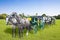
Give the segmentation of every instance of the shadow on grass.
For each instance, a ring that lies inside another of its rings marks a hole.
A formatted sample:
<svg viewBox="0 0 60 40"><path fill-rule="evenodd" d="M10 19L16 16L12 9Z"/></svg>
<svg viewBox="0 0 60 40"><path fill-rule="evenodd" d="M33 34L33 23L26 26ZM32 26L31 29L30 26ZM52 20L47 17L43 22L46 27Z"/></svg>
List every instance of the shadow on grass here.
<svg viewBox="0 0 60 40"><path fill-rule="evenodd" d="M4 32L12 35L12 28L8 28L4 30ZM16 36L18 33L18 28L16 28Z"/></svg>
<svg viewBox="0 0 60 40"><path fill-rule="evenodd" d="M8 28L4 30L5 33L12 34L12 28Z"/></svg>
<svg viewBox="0 0 60 40"><path fill-rule="evenodd" d="M5 33L13 35L12 34L12 28L6 28L4 31ZM24 28L23 35L26 35L26 31L27 32ZM16 35L18 35L18 28L16 28ZM33 32L31 31L28 33L33 34Z"/></svg>

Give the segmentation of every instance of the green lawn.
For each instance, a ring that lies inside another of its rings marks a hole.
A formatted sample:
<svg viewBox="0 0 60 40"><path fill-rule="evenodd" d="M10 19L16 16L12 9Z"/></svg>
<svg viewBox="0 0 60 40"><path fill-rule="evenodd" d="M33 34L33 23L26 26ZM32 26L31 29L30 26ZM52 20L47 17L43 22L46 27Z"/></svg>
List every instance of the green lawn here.
<svg viewBox="0 0 60 40"><path fill-rule="evenodd" d="M11 27L8 25L6 25L5 20L0 20L0 40L60 40L60 20L56 20L56 24L54 25L50 25L44 26L46 27L42 30L37 30L39 31L35 34L31 32L31 34L30 32L28 36L25 35L21 38L18 37L18 33L17 36L14 38L12 38L12 36Z"/></svg>

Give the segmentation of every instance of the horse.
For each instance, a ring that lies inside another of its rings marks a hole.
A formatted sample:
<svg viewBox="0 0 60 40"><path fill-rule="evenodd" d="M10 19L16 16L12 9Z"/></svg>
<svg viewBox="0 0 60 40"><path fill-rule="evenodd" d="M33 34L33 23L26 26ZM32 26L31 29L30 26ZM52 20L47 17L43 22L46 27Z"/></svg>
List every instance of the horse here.
<svg viewBox="0 0 60 40"><path fill-rule="evenodd" d="M56 22L55 23L56 19L55 17L51 17L52 19L52 24L55 24Z"/></svg>
<svg viewBox="0 0 60 40"><path fill-rule="evenodd" d="M30 22L27 18L23 18L20 20L22 27L23 25L24 30L26 28L27 31L26 34L28 37L28 32L31 30L31 26Z"/></svg>
<svg viewBox="0 0 60 40"><path fill-rule="evenodd" d="M47 24L51 24L52 18L50 16L46 16L45 23Z"/></svg>
<svg viewBox="0 0 60 40"><path fill-rule="evenodd" d="M20 26L20 17L18 16L17 15L15 12L13 13L6 18L7 24L10 23L11 23L12 27L12 37L15 36L16 36L16 27L18 27L19 37L21 32L22 34L23 27Z"/></svg>
<svg viewBox="0 0 60 40"><path fill-rule="evenodd" d="M18 27L19 38L22 34L23 37L23 29L26 28L27 29L27 33L26 33L28 36L28 30L31 30L29 29L30 27L30 22L26 19L22 18L15 13L11 13L13 14L8 17L7 25L9 21L11 23L13 27L12 28L12 36L16 35L16 29L17 25ZM14 33L15 33L15 34L14 35Z"/></svg>
<svg viewBox="0 0 60 40"><path fill-rule="evenodd" d="M54 17L50 16L46 16L45 23L48 24L55 24L55 20L56 20Z"/></svg>

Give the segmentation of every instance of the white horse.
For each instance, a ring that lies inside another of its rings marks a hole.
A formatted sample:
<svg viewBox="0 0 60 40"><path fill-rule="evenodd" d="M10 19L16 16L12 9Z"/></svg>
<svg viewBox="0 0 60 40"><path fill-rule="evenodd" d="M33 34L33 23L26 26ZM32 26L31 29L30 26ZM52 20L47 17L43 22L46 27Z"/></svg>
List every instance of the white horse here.
<svg viewBox="0 0 60 40"><path fill-rule="evenodd" d="M45 22L48 24L55 24L55 20L56 20L54 17L50 16L46 16Z"/></svg>
<svg viewBox="0 0 60 40"><path fill-rule="evenodd" d="M52 19L52 24L55 24L56 22L55 23L56 19L55 17L51 17Z"/></svg>
<svg viewBox="0 0 60 40"><path fill-rule="evenodd" d="M26 34L28 37L28 33L30 30L31 26L30 25L30 21L26 18L22 18L20 21L22 26L25 28L26 28L27 31Z"/></svg>
<svg viewBox="0 0 60 40"><path fill-rule="evenodd" d="M12 36L15 36L17 34L13 34L16 32L16 27L18 27L19 31L18 29L19 32L19 36L23 34L23 28L26 28L27 30L26 36L27 34L28 36L28 30L30 30L29 27L30 29L30 24L29 20L25 18L25 19L20 17L19 15L18 17L15 13L6 18L6 23L8 24L9 21L13 26L12 27ZM21 34L20 35L20 33L21 33Z"/></svg>

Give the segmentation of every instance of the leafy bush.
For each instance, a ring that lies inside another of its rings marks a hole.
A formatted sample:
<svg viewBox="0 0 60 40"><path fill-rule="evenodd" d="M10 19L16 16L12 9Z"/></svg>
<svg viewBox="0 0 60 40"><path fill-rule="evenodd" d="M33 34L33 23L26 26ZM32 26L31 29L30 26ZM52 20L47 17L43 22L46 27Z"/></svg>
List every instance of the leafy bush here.
<svg viewBox="0 0 60 40"><path fill-rule="evenodd" d="M56 19L60 19L60 15L56 16L54 16Z"/></svg>
<svg viewBox="0 0 60 40"><path fill-rule="evenodd" d="M0 14L0 19L6 19L7 14Z"/></svg>

